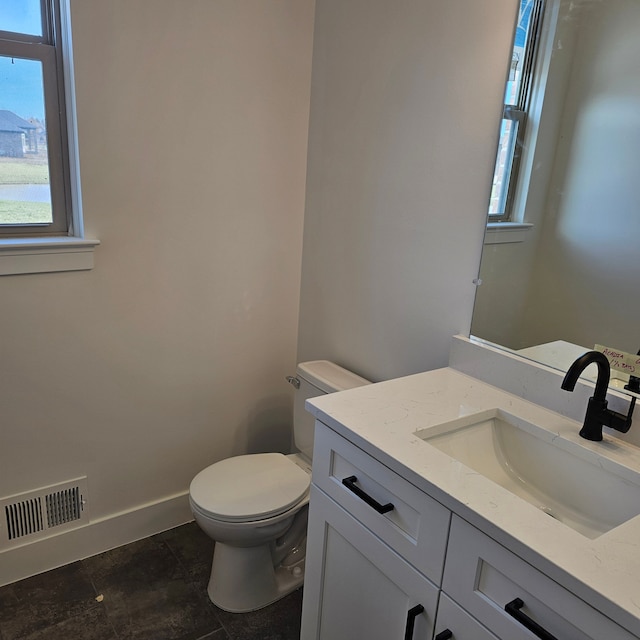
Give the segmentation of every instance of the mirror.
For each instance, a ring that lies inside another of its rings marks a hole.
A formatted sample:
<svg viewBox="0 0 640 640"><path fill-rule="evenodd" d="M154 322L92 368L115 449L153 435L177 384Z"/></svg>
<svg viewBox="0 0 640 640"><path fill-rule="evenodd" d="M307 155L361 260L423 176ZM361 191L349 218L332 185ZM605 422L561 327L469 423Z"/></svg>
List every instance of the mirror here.
<svg viewBox="0 0 640 640"><path fill-rule="evenodd" d="M635 354L640 348L640 0L548 0L545 8L532 87L532 96L514 205L514 222L526 224L488 225L471 330L471 335L565 371L576 356L599 344Z"/></svg>

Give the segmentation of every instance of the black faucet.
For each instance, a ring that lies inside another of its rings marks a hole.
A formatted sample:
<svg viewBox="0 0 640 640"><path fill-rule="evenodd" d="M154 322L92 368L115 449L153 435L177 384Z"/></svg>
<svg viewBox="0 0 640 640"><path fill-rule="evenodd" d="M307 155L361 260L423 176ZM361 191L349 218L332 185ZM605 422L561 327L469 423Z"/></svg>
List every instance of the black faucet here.
<svg viewBox="0 0 640 640"><path fill-rule="evenodd" d="M581 437L594 441L599 441L603 440L602 427L606 426L624 433L628 432L631 426L633 410L635 406L636 398L632 398L628 415L624 415L608 409L606 397L610 376L610 363L603 353L596 351L589 351L577 359L571 366L565 376L561 386L562 390L573 391L578 378L585 368L594 362L598 368L598 373L594 395L589 399L583 426L579 433Z"/></svg>

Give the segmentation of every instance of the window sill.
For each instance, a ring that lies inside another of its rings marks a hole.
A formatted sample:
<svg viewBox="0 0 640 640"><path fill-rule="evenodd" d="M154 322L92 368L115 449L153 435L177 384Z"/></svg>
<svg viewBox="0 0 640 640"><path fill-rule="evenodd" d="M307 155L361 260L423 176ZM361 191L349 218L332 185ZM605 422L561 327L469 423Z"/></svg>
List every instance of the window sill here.
<svg viewBox="0 0 640 640"><path fill-rule="evenodd" d="M8 238L0 239L0 275L10 275L88 270L94 267L93 252L99 241L72 237L55 237L47 238L39 237L37 238Z"/></svg>
<svg viewBox="0 0 640 640"><path fill-rule="evenodd" d="M520 243L526 240L527 233L533 228L533 224L527 223L502 222L487 223L487 231L485 235L484 244Z"/></svg>

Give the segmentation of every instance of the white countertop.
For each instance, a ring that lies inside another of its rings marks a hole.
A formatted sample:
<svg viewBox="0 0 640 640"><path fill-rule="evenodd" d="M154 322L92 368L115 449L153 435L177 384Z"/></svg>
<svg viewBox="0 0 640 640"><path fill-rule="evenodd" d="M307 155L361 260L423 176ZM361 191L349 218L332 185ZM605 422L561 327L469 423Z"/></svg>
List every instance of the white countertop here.
<svg viewBox="0 0 640 640"><path fill-rule="evenodd" d="M640 515L594 539L587 538L423 441L414 433L472 413L498 408L524 418L546 430L549 442L559 439L579 444L592 453L593 463L606 467L610 460L640 473L640 448L606 435L604 442L590 442L578 437L581 424L449 368L445 368L315 398L307 402L307 408L320 420L467 520L640 638Z"/></svg>

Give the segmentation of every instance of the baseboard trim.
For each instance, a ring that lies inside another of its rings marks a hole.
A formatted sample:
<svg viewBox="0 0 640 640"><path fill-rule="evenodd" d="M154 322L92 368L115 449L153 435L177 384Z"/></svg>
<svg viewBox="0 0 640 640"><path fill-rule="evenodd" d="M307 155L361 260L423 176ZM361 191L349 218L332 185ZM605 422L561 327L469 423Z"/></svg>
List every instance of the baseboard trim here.
<svg viewBox="0 0 640 640"><path fill-rule="evenodd" d="M193 520L188 499L188 492L183 492L125 511L94 520L84 526L0 552L0 586L8 584L103 552L181 525Z"/></svg>

